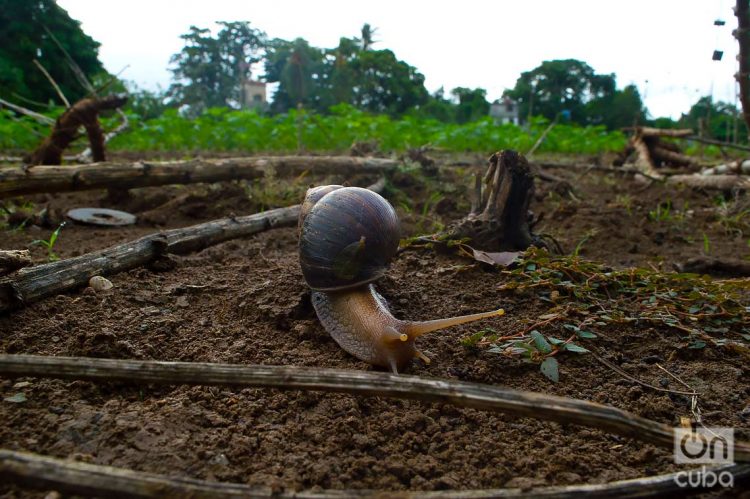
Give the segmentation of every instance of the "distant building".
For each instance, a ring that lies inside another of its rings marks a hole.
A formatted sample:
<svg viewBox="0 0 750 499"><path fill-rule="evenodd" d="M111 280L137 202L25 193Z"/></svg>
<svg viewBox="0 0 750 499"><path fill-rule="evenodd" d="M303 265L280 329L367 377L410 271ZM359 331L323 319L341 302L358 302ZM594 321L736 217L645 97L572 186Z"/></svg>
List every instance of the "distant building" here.
<svg viewBox="0 0 750 499"><path fill-rule="evenodd" d="M262 111L267 106L266 89L266 83L248 79L243 83L242 94L242 100L243 98L242 107L245 108L254 108Z"/></svg>
<svg viewBox="0 0 750 499"><path fill-rule="evenodd" d="M519 124L518 104L513 100L507 97L503 97L502 100L497 100L490 105L490 115L496 123L500 123L501 124L506 123Z"/></svg>

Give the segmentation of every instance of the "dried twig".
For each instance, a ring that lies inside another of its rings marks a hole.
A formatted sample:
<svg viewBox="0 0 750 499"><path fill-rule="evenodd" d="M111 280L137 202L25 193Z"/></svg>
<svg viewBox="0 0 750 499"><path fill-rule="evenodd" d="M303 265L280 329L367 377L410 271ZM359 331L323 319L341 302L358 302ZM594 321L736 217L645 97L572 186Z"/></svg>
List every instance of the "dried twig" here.
<svg viewBox="0 0 750 499"><path fill-rule="evenodd" d="M55 122L56 121L48 117L35 112L23 107L19 106L0 98L0 104L22 114L26 115L35 119L39 122L46 125L54 125Z"/></svg>
<svg viewBox="0 0 750 499"><path fill-rule="evenodd" d="M667 474L600 484L506 489L391 492L368 490L337 490L287 491L235 483L225 483L186 478L181 478L56 458L31 453L0 449L0 474L7 482L44 490L54 489L77 495L128 498L169 497L188 497L194 499L222 499L270 497L284 499L326 499L398 497L416 499L470 499L525 496L578 499L582 494L599 497L646 497L669 493L684 493L685 489L679 486L678 473ZM750 475L750 465L724 465L705 469L716 474L728 472L738 481ZM700 487L690 491L706 490Z"/></svg>
<svg viewBox="0 0 750 499"><path fill-rule="evenodd" d="M71 105L56 82L52 77L37 59L34 59L33 62L37 67L41 71L51 84L67 109Z"/></svg>
<svg viewBox="0 0 750 499"><path fill-rule="evenodd" d="M526 392L488 385L363 371L279 366L147 361L70 357L54 357L2 354L0 358L0 374L8 376L28 376L97 381L121 381L135 383L179 384L314 390L362 395L393 397L451 404L457 406L565 423L570 423L596 428L658 446L671 449L673 445L673 430L670 426L612 407L586 401L532 392ZM735 461L750 462L750 442L735 442Z"/></svg>

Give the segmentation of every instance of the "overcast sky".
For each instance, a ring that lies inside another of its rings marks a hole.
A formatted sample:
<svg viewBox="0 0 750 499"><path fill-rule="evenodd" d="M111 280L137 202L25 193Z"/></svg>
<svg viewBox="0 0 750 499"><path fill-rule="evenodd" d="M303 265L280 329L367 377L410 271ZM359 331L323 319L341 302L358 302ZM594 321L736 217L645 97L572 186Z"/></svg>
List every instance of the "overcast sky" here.
<svg viewBox="0 0 750 499"><path fill-rule="evenodd" d="M115 73L129 65L122 77L150 89L170 85L169 57L183 47L179 36L193 26L215 28L214 21L248 21L274 38L306 38L314 47L336 47L340 36L356 36L365 22L377 28L375 48L388 48L425 75L427 88L484 87L491 101L501 96L504 89L513 87L521 72L535 68L544 60L574 58L587 62L598 73L616 73L619 88L632 83L638 87L652 116L680 117L701 96L711 94L716 99L734 103L738 45L730 33L737 25L732 10L735 0L640 0L618 1L589 0L483 1L467 0L451 1L381 0L377 2L349 0L274 0L270 1L210 0L167 1L163 0L57 0L73 18L81 21L85 32L101 43L100 57L108 71ZM714 49L725 51L722 62L711 61ZM724 19L726 26L715 27L714 19Z"/></svg>

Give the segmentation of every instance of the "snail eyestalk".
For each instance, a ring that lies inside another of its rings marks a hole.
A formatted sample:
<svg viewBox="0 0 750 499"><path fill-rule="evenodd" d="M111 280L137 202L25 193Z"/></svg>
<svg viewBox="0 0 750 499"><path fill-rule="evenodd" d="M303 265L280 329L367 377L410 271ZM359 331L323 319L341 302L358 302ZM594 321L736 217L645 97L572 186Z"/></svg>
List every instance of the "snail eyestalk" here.
<svg viewBox="0 0 750 499"><path fill-rule="evenodd" d="M412 336L417 337L430 332L486 318L505 315L504 309L499 309L494 311L441 319L419 322L407 322L402 331L411 337Z"/></svg>

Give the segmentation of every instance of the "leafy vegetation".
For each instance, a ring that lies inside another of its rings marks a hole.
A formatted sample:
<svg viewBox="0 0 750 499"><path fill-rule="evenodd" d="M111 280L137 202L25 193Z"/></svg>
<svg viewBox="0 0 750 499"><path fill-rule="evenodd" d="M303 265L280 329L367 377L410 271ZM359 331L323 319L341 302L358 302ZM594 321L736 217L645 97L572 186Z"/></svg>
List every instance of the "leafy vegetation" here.
<svg viewBox="0 0 750 499"><path fill-rule="evenodd" d="M347 105L333 107L329 116L294 110L278 116L263 116L251 110L236 111L225 108L212 108L193 119L182 116L173 108L156 118L144 121L131 114L131 130L115 138L109 145L111 150L152 151L227 151L260 152L304 150L317 151L345 151L356 141L375 140L382 151L402 151L427 144L448 151L485 151L509 148L524 151L530 148L548 124L544 119L533 120L527 128L509 124L497 125L487 118L464 124L449 124L407 116L400 119L366 113ZM626 138L620 132L608 132L602 127L582 127L575 125L559 125L552 129L542 144L540 151L565 153L592 154L622 149ZM0 114L0 137L0 150L31 150L40 138L31 131L44 132L44 128L27 119L12 120L8 114Z"/></svg>
<svg viewBox="0 0 750 499"><path fill-rule="evenodd" d="M574 256L553 257L542 249L530 248L512 269L502 271L508 280L500 289L520 293L533 293L552 305L550 311L518 333L501 337L489 328L463 339L463 345L472 348L486 347L490 352L521 358L528 362L538 363L543 374L556 382L558 374L558 361L549 361L563 353L586 353L595 346L591 341L607 333L614 326L621 332L623 326L659 325L672 330L679 336L674 347L698 350L711 346L726 348L750 357L750 314L748 306L748 285L742 280L717 280L695 274L665 273L642 268L612 270L601 264L580 259Z"/></svg>

